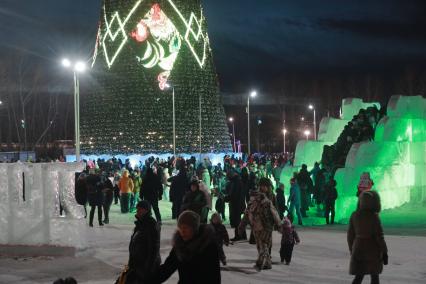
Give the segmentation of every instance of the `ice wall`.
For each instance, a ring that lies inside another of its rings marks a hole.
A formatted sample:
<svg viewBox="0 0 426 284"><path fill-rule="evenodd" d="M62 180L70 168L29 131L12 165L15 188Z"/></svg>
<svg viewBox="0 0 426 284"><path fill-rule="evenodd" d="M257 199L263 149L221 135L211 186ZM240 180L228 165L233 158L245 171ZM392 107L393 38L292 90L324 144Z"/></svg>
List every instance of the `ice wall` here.
<svg viewBox="0 0 426 284"><path fill-rule="evenodd" d="M86 227L83 207L78 205L75 200L75 172L81 172L85 166L80 163L18 163L9 164L0 164L0 245L48 245L80 248L87 248ZM59 217L59 206L61 202L66 213L66 217Z"/></svg>
<svg viewBox="0 0 426 284"><path fill-rule="evenodd" d="M336 204L337 219L343 221L347 219L356 206L357 199L355 195L358 181L361 173L365 171L369 172L375 184L373 188L380 193L383 209L390 209L398 207L406 203L424 203L426 198L426 99L419 96L413 97L393 96L388 103L388 113L379 123L376 129L375 142L366 142L353 145L347 157L345 167L337 171L335 176L339 197Z"/></svg>
<svg viewBox="0 0 426 284"><path fill-rule="evenodd" d="M340 117L344 120L348 120L348 121L352 120L353 116L357 115L361 109L366 109L369 107L377 106L377 109L380 109L380 104L376 102L368 103L363 102L363 100L358 98L344 98L342 102L342 117Z"/></svg>
<svg viewBox="0 0 426 284"><path fill-rule="evenodd" d="M144 164L146 160L152 157L161 159L166 160L174 155L172 154L156 154L152 154L144 155L137 155L139 154L131 155L82 155L81 158L83 160L90 160L95 161L99 159L108 160L114 157L121 160L124 163L128 158L133 168L140 163ZM186 159L190 159L192 156L196 158L197 163L204 160L206 157L210 160L213 165L221 164L223 167L223 163L225 155L232 156L232 155L237 158L241 158L243 153L236 153L230 152L228 153L202 153L200 157L200 153L186 154L178 154L179 157ZM66 162L76 162L76 156L74 155L66 155Z"/></svg>

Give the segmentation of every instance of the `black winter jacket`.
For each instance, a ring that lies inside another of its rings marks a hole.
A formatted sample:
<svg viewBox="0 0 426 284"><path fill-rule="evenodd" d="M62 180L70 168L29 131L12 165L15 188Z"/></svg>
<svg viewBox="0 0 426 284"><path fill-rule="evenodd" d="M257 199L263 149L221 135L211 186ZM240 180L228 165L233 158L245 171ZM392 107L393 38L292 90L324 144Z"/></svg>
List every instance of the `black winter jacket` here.
<svg viewBox="0 0 426 284"><path fill-rule="evenodd" d="M221 279L219 259L218 247L215 241L213 228L209 225L201 225L199 232L192 240L186 242L180 237L179 233L176 232L174 236L174 245L169 255L165 261L160 267L158 274L153 283L164 283L177 269L179 274L179 280L178 284L216 284L221 283Z"/></svg>
<svg viewBox="0 0 426 284"><path fill-rule="evenodd" d="M151 277L157 270L161 262L161 259L159 251L160 247L160 233L155 219L148 215L146 215L134 222L136 226L129 245L129 259L128 264L130 272L129 273L129 277L131 277L133 282L138 282L142 283Z"/></svg>

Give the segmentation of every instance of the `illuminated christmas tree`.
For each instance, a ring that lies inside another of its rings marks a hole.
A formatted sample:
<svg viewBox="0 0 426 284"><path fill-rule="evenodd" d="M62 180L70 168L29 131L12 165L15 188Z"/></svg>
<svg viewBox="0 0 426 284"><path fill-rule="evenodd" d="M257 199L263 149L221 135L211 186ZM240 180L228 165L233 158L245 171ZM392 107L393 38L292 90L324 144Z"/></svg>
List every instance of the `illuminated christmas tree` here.
<svg viewBox="0 0 426 284"><path fill-rule="evenodd" d="M104 0L103 3L91 74L94 84L91 92L81 97L81 145L83 154L132 154L171 153L173 149L173 133L172 90L171 85L175 89L176 152L181 153L196 153L200 151L199 122L201 97L201 143L203 152L227 152L232 150L224 112L219 93L218 83L207 33L207 26L200 0L171 0L155 1L133 0Z"/></svg>

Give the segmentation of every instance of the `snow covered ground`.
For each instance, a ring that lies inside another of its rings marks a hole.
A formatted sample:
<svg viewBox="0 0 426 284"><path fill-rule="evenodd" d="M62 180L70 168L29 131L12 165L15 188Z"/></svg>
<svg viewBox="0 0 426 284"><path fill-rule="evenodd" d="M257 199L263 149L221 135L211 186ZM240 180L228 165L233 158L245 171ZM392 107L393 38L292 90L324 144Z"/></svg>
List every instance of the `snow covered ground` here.
<svg viewBox="0 0 426 284"><path fill-rule="evenodd" d="M256 247L245 242L224 248L228 259L228 266L222 268L222 283L350 283L352 277L348 275L349 257L346 241L346 225L337 225L333 227L308 227L298 228L302 243L295 247L292 264L288 266L279 264L279 245L280 237L278 233L274 233L273 240L273 270L257 272L252 268L256 257ZM8 258L0 257L0 283L51 283L56 279L62 277L73 276L81 283L89 283L100 284L114 282L122 266L126 263L128 256L128 245L133 226L133 214L123 215L118 213L119 207L115 204L110 219L111 224L101 228L96 226L89 230L89 243L92 248L74 257L56 257ZM390 228L391 233L402 233L398 235L386 235L386 239L389 249L389 265L385 267L381 277L382 283L426 283L426 239L423 234L424 230L413 230L417 236L408 236L411 228L404 228L400 231ZM170 242L171 236L175 229L174 221L170 220L170 205L162 201L161 208L166 220L162 230L161 254L164 261L171 247ZM176 273L165 283L177 283L177 273ZM230 237L234 233L229 229ZM385 235L387 230L385 226Z"/></svg>

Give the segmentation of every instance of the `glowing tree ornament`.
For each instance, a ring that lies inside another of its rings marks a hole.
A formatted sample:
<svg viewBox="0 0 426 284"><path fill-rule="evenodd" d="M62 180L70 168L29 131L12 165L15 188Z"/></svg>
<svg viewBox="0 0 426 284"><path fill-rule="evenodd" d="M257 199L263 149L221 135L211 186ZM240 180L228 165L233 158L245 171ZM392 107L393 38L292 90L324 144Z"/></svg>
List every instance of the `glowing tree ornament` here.
<svg viewBox="0 0 426 284"><path fill-rule="evenodd" d="M208 152L212 149L217 152L227 152L231 150L230 138L227 133L226 120L220 98L217 78L208 39L206 22L202 11L201 0L183 0L143 1L129 0L123 1L103 0L96 50L93 60L93 78L96 83L88 94L82 97L81 123L82 151L86 154L137 154L170 152L170 148L160 146L172 144L172 100L168 91L162 91L168 83L173 84L176 94L176 153L194 153L199 151L198 136L200 109L198 103L202 97L202 152ZM92 142L91 146L86 141Z"/></svg>

